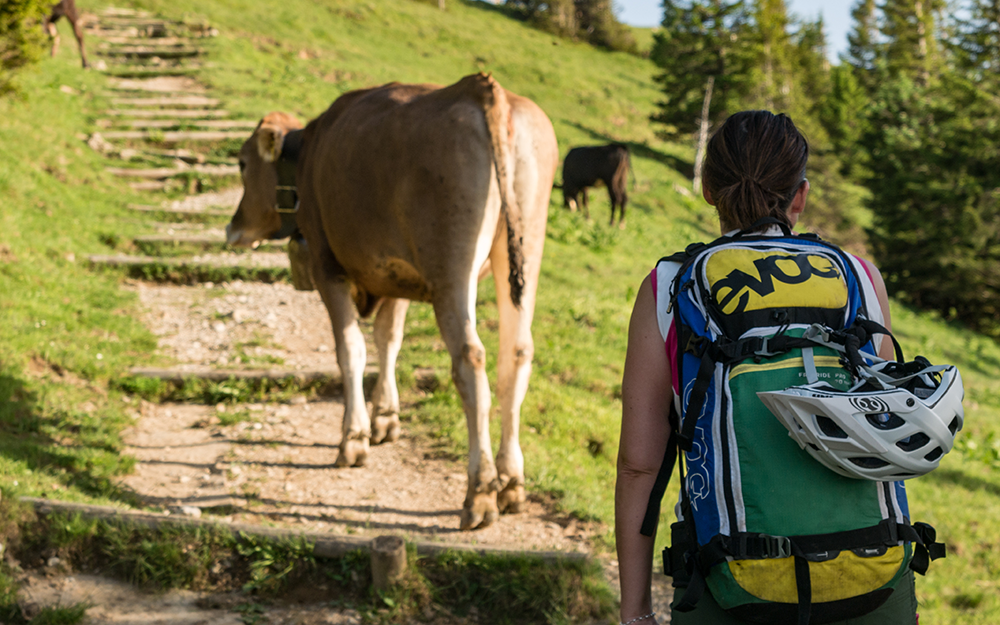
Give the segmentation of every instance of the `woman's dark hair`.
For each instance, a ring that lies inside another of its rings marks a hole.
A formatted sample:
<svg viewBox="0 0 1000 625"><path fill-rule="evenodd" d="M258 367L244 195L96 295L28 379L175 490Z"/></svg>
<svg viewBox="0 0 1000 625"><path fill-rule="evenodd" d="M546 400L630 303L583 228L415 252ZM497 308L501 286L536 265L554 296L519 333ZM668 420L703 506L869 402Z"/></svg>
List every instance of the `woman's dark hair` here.
<svg viewBox="0 0 1000 625"><path fill-rule="evenodd" d="M807 141L787 115L758 110L737 113L729 117L708 143L704 167L704 185L709 191L725 227L745 229L764 217L772 217L790 225L787 211L804 178L809 149Z"/></svg>

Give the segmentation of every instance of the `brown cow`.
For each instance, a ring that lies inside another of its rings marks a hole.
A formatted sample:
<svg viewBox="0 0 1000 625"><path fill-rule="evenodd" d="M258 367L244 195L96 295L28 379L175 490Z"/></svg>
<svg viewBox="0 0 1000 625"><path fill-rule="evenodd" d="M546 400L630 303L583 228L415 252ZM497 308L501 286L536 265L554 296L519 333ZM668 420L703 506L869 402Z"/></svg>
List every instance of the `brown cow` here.
<svg viewBox="0 0 1000 625"><path fill-rule="evenodd" d="M266 116L239 152L245 192L226 233L231 244L248 245L287 232L277 207L295 204L286 194L297 193L298 210L293 216L308 251L309 273L330 314L345 388L345 419L337 466L361 466L365 462L369 444L395 440L399 431L399 400L394 371L409 300L432 302L442 337L451 355L453 380L463 402L469 434L468 488L459 526L466 530L494 523L500 511L518 512L525 500L522 452L518 440L519 411L527 389L533 355L531 325L546 228L547 208L559 155L551 122L537 105L502 88L492 77L478 73L447 87L395 83L345 94L303 130L293 118L280 112ZM503 435L494 465L489 434L490 393L485 367L486 353L476 330L477 281L491 269L495 278L499 323L498 390ZM366 347L357 319L377 311L373 327L381 372L373 393L374 432L361 387Z"/></svg>
<svg viewBox="0 0 1000 625"><path fill-rule="evenodd" d="M82 28L80 17L75 4L75 0L61 0L60 2L52 6L50 14L45 17L43 24L45 30L52 40L51 56L56 55L60 42L60 37L55 24L61 17L66 17L70 23L77 41L82 61L82 68L88 68L88 63L85 52Z"/></svg>

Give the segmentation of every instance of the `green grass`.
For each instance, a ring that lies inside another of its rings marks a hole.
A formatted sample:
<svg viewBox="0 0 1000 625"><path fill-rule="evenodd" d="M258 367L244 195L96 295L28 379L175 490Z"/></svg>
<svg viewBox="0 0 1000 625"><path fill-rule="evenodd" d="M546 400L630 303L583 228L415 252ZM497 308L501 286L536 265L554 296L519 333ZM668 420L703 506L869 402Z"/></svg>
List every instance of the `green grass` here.
<svg viewBox="0 0 1000 625"><path fill-rule="evenodd" d="M647 119L659 97L651 78L656 69L646 60L556 38L512 20L485 3L449 1L447 12L414 0L259 1L140 0L133 4L170 16L206 21L220 29L220 37L205 42L212 56L203 76L235 116L259 117L272 110L286 110L306 121L346 90L389 81L450 83L473 71L492 71L504 86L537 101L553 120L562 155L574 146L616 140L631 146L636 177L626 231L608 231L605 192L594 193L593 224L562 210L559 192L554 193L534 327L535 368L521 417L529 491L552 494L566 512L605 523L597 548L612 552L612 498L620 413L620 386L628 320L637 287L659 257L712 235L718 223L710 208L674 189L687 186L692 149L659 141ZM131 365L155 362L155 340L139 323L135 296L118 288L125 271L89 271L82 261L87 253L108 253L114 240L127 241L143 230L124 204L146 202L103 171L107 163L78 140L108 106L97 72L79 72L73 46L64 46L61 54L24 73L22 99L0 102L0 198L0 400L0 475L6 495L45 495L72 500L128 500L113 479L132 463L120 454L119 433L133 410L122 394L167 393L165 389L137 390L116 382ZM990 340L894 303L894 329L907 352L959 365L965 378L967 419L957 450L945 457L939 470L909 485L913 519L933 522L952 553L916 586L924 622L990 624L1000 621L1000 475L1000 347ZM429 306L412 305L399 370L408 427L434 439L442 453L461 458L467 448L464 418ZM481 284L478 317L494 375L497 315L491 281ZM413 369L432 366L445 383L427 396L413 392ZM189 388L183 397L210 402L226 391L234 398L254 395L255 389ZM661 527L668 527L671 506L666 505ZM493 423L493 441L499 440L499 423Z"/></svg>
<svg viewBox="0 0 1000 625"><path fill-rule="evenodd" d="M318 558L313 555L313 545L303 539L275 539L230 531L225 527L190 527L167 525L154 529L121 521L85 519L77 515L55 514L39 517L20 509L19 533L8 544L13 557L24 562L55 555L72 570L112 576L151 590L177 588L211 592L243 591L249 600L241 611L246 616L261 613L261 603L286 596L311 596L314 601L353 607L361 613L366 623L409 622L431 610L444 610L461 616L476 611L483 623L576 622L611 618L615 599L603 580L601 566L595 561L566 561L543 563L538 556L446 552L430 557L418 557L414 544L408 545L408 567L399 583L383 593L370 588L370 556L362 549L338 558ZM86 606L49 610L51 620L35 620L31 623L76 623ZM12 596L0 575L0 616L20 624ZM9 514L11 506L0 504L0 509Z"/></svg>

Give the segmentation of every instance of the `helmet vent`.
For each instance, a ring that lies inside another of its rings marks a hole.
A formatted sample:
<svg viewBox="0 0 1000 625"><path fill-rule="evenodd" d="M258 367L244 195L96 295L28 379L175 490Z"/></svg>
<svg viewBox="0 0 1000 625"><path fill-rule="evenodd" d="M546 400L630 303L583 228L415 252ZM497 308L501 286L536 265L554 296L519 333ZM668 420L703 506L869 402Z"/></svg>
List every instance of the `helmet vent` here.
<svg viewBox="0 0 1000 625"><path fill-rule="evenodd" d="M943 455L943 451L941 447L937 447L924 457L925 460L931 462L935 461Z"/></svg>
<svg viewBox="0 0 1000 625"><path fill-rule="evenodd" d="M883 413L865 414L866 418L872 426L880 430L890 430L898 428L905 425L905 421L900 417L894 413L888 412Z"/></svg>
<svg viewBox="0 0 1000 625"><path fill-rule="evenodd" d="M828 437L840 439L849 439L848 434L830 418L816 414L816 422L820 430Z"/></svg>
<svg viewBox="0 0 1000 625"><path fill-rule="evenodd" d="M853 457L848 459L856 465L865 469L876 469L888 466L889 463L881 459L872 457Z"/></svg>
<svg viewBox="0 0 1000 625"><path fill-rule="evenodd" d="M907 452L911 452L921 448L931 441L930 439L925 433L919 432L897 442L896 446Z"/></svg>
<svg viewBox="0 0 1000 625"><path fill-rule="evenodd" d="M952 419L948 427L948 428L952 435L956 434L959 424L959 420L957 416Z"/></svg>

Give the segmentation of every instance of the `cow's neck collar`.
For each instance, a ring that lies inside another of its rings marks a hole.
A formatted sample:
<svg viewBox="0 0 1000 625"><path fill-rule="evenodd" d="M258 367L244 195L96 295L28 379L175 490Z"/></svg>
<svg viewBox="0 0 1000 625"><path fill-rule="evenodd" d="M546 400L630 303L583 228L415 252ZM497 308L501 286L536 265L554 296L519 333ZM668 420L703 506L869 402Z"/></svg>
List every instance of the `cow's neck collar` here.
<svg viewBox="0 0 1000 625"><path fill-rule="evenodd" d="M298 209L298 199L296 177L297 163L302 144L304 129L299 129L288 132L283 139L281 153L275 164L278 179L276 194L276 209L281 219L281 229L270 237L273 239L281 239L292 235L298 231L297 219L295 215Z"/></svg>

